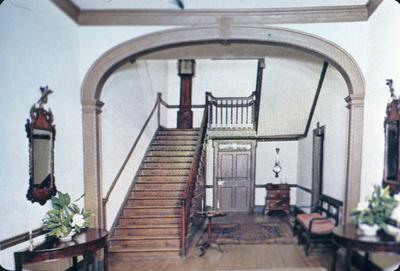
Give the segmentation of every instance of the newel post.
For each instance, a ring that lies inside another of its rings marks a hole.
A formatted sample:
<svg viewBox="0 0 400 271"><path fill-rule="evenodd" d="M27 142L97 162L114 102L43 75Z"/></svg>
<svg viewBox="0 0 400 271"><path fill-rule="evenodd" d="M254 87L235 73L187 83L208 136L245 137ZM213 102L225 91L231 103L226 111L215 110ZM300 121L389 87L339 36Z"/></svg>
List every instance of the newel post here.
<svg viewBox="0 0 400 271"><path fill-rule="evenodd" d="M82 104L83 142L83 162L84 172L83 176L84 178L85 208L89 209L95 212L95 216L89 218L92 227L101 228L105 228L104 222L105 220L103 208L102 178L101 139L101 109L104 103L100 101L83 101Z"/></svg>

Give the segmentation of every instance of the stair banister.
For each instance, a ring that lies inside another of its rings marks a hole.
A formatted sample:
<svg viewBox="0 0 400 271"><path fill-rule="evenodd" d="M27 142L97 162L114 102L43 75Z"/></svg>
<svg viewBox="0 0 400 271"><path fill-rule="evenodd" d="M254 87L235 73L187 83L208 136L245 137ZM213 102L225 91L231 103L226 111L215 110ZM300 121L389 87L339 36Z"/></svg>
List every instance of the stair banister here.
<svg viewBox="0 0 400 271"><path fill-rule="evenodd" d="M113 181L110 186L108 191L102 201L103 207L103 227L107 229L106 209L106 205L110 197L113 190L118 182L119 179L125 168L141 138L142 135L146 129L156 110L157 108L157 122L159 127L160 125L160 109L161 93L159 93L158 92L156 101L151 111L139 133L135 140L124 161L117 173Z"/></svg>
<svg viewBox="0 0 400 271"><path fill-rule="evenodd" d="M187 234L190 217L191 206L193 197L193 192L195 188L195 184L197 179L199 167L201 156L203 153L203 144L207 130L208 114L207 105L205 107L199 132L199 137L196 144L196 151L193 158L190 169L189 174L186 181L184 191L182 196L180 212L180 223L181 227L180 236L180 240L181 256L186 256L187 241L186 236Z"/></svg>

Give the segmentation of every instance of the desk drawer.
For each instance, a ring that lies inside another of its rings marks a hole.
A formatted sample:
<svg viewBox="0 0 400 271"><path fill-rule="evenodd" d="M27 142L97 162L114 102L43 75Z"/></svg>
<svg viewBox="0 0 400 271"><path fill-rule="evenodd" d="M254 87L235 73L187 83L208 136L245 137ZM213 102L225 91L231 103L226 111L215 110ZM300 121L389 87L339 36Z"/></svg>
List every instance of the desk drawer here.
<svg viewBox="0 0 400 271"><path fill-rule="evenodd" d="M267 191L267 198L269 199L273 199L278 198L276 199L283 198L289 198L289 190L275 190L271 191Z"/></svg>

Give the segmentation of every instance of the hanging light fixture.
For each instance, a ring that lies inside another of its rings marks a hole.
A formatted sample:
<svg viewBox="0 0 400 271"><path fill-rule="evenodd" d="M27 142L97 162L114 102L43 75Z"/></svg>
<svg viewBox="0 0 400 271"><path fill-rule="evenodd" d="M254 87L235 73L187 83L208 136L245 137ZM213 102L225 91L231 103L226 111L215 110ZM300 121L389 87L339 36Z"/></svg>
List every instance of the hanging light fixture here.
<svg viewBox="0 0 400 271"><path fill-rule="evenodd" d="M275 174L275 178L278 178L282 168L281 169L279 158L279 153L280 149L279 148L275 148L276 154L275 162L273 167L272 170Z"/></svg>

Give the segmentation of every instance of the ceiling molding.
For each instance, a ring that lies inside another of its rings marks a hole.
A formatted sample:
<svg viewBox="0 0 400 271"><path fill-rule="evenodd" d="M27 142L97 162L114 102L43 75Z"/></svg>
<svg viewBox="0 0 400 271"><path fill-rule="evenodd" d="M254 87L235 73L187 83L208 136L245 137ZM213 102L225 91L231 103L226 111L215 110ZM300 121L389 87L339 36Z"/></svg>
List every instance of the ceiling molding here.
<svg viewBox="0 0 400 271"><path fill-rule="evenodd" d="M69 17L74 21L77 23L78 23L79 18L80 14L80 10L72 1L68 0L50 0L60 9Z"/></svg>
<svg viewBox="0 0 400 271"><path fill-rule="evenodd" d="M366 5L368 13L368 17L372 15L378 7L383 1L384 0L369 0L367 4Z"/></svg>
<svg viewBox="0 0 400 271"><path fill-rule="evenodd" d="M337 6L315 7L272 8L264 9L223 9L185 10L148 9L112 10L81 10L70 0L50 0L78 24L83 26L132 25L166 25L170 26L191 25L216 25L226 18L231 18L233 23L243 25L255 25L297 23L316 23L339 22L366 21L383 0L370 0L366 5L347 5Z"/></svg>

